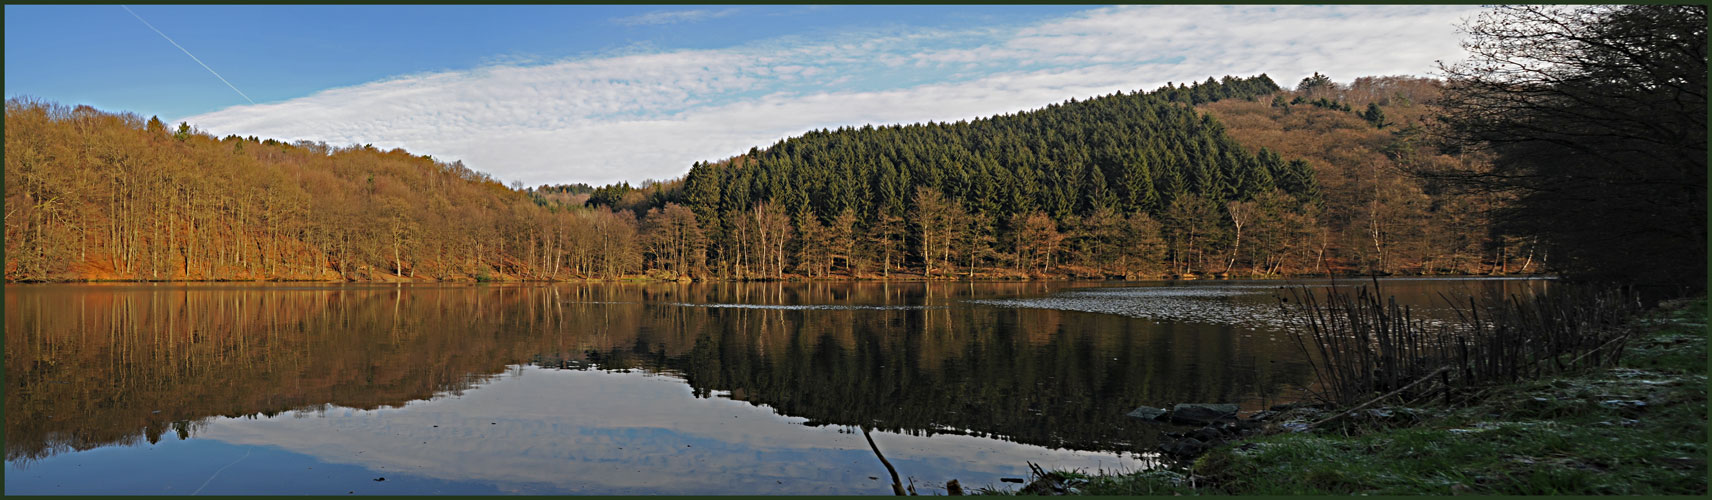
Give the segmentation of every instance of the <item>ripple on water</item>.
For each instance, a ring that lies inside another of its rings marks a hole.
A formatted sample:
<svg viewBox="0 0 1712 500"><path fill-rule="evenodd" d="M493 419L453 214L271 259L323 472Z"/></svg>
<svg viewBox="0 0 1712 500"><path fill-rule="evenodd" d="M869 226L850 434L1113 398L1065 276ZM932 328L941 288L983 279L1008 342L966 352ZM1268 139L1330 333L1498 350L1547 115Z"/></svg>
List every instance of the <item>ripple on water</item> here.
<svg viewBox="0 0 1712 500"><path fill-rule="evenodd" d="M1044 297L1032 298L970 300L966 302L1001 307L1046 309L1111 314L1157 321L1190 322L1275 327L1287 325L1290 321L1282 315L1277 302L1271 298L1277 288L1273 286L1227 286L1223 287L1158 287L1106 288L1068 291Z"/></svg>
<svg viewBox="0 0 1712 500"><path fill-rule="evenodd" d="M910 310L943 309L947 306L903 305L851 305L829 304L740 304L718 303L699 304L683 303L668 303L667 305L687 307L712 308L756 309L775 310Z"/></svg>
<svg viewBox="0 0 1712 500"><path fill-rule="evenodd" d="M1291 287L1264 285L1228 285L1215 287L1137 287L1070 290L1043 297L1028 298L967 300L967 303L1001 307L1045 309L1108 314L1159 321L1225 324L1252 328L1291 329L1305 326L1306 322L1292 303L1287 310L1278 299L1292 297ZM1464 321L1455 320L1457 312L1450 307L1415 305L1410 308L1411 318L1423 327L1437 331L1462 331L1468 328Z"/></svg>

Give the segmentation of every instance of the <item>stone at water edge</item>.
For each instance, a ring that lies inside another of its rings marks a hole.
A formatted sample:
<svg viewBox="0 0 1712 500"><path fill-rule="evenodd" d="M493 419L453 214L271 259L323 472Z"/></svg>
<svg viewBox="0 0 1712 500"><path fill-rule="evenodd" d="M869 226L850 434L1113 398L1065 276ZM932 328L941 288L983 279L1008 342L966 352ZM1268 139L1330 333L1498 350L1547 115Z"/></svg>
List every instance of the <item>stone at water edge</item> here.
<svg viewBox="0 0 1712 500"><path fill-rule="evenodd" d="M1208 444L1192 438L1180 438L1163 443L1159 446L1159 450L1172 457L1185 459L1189 458L1193 458L1206 452L1209 448Z"/></svg>
<svg viewBox="0 0 1712 500"><path fill-rule="evenodd" d="M1216 443L1224 441L1222 433L1212 427L1204 427L1190 433L1188 437L1208 443Z"/></svg>
<svg viewBox="0 0 1712 500"><path fill-rule="evenodd" d="M1145 420L1156 421L1162 420L1169 412L1164 409L1147 406L1141 406L1126 415L1128 416Z"/></svg>
<svg viewBox="0 0 1712 500"><path fill-rule="evenodd" d="M1236 419L1237 405L1231 404L1177 404L1170 413L1170 420L1174 423L1194 425L1207 425L1223 421L1231 421Z"/></svg>

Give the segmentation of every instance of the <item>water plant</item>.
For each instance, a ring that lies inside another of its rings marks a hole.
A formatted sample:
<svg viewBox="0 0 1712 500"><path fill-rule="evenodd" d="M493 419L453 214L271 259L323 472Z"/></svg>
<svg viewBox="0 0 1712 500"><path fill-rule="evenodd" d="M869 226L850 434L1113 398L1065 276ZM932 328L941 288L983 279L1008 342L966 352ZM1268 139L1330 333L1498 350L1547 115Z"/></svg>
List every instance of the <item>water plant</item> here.
<svg viewBox="0 0 1712 500"><path fill-rule="evenodd" d="M1448 403L1493 385L1613 364L1619 357L1631 331L1624 323L1643 310L1639 296L1630 289L1556 285L1540 293L1472 296L1456 299L1440 295L1455 311L1458 321L1432 321L1415 317L1412 308L1382 295L1377 279L1370 287L1330 287L1322 295L1305 288L1296 288L1279 302L1297 326L1291 333L1315 370L1316 386L1311 392L1322 401L1345 406L1371 400L1378 394L1416 402L1436 395Z"/></svg>

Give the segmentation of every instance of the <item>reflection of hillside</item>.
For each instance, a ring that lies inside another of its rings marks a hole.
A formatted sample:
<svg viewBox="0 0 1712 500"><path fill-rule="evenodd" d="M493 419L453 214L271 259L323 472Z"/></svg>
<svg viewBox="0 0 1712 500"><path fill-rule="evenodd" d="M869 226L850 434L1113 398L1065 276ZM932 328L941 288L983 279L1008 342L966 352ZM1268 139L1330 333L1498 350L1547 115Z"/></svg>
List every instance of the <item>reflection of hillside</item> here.
<svg viewBox="0 0 1712 500"><path fill-rule="evenodd" d="M264 416L331 405L366 409L393 406L467 388L515 363L593 362L607 368L636 367L681 373L699 394L730 390L736 398L771 405L782 413L838 424L868 423L905 432L949 428L1004 435L1027 443L1111 450L1148 436L1121 417L1131 406L1190 400L1253 400L1282 386L1307 381L1295 363L1231 369L1255 355L1225 332L1163 326L1114 316L1011 309L943 307L964 298L1046 292L1043 284L752 283L522 286L23 286L6 288L6 460L27 461L63 451L195 434L199 420L214 416ZM929 306L910 310L791 310L695 307L710 304Z"/></svg>
<svg viewBox="0 0 1712 500"><path fill-rule="evenodd" d="M167 288L129 287L29 287L6 290L6 374L13 387L5 395L7 460L36 458L61 451L148 439L151 443L165 433L189 436L196 420L212 416L268 415L329 404L358 408L395 406L442 392L461 390L504 368L508 359L539 348L531 334L502 327L524 299L521 294L463 287L403 292L392 288Z"/></svg>
<svg viewBox="0 0 1712 500"><path fill-rule="evenodd" d="M939 308L891 311L852 311L741 309L710 309L687 354L678 342L642 342L584 356L606 367L642 367L682 374L700 395L727 390L732 398L773 406L780 413L838 425L864 424L904 432L953 431L1000 435L1025 443L1069 448L1115 450L1142 446L1156 438L1157 429L1123 416L1137 405L1198 401L1243 402L1252 408L1311 378L1290 352L1253 352L1231 328L1150 323L1116 316L997 308ZM543 366L555 366L557 356L540 360Z"/></svg>

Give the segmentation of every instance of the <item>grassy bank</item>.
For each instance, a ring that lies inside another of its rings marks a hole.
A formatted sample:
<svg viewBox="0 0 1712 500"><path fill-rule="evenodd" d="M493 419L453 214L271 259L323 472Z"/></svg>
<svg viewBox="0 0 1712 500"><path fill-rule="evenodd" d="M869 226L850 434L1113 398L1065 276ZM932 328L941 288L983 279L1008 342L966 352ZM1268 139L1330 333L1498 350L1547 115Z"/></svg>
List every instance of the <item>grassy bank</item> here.
<svg viewBox="0 0 1712 500"><path fill-rule="evenodd" d="M1707 300L1702 298L1667 305L1638 319L1638 330L1615 367L1555 376L1496 387L1466 406L1451 408L1379 408L1306 432L1282 431L1218 447L1182 469L1093 475L1080 471L1060 471L1076 492L1098 495L1214 494L1588 494L1705 494L1707 490ZM1300 408L1276 422L1310 422L1331 414Z"/></svg>

